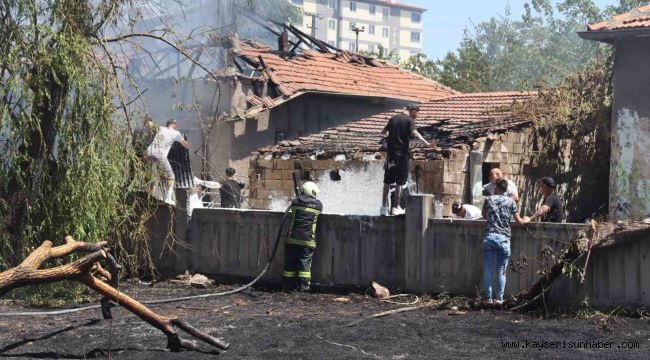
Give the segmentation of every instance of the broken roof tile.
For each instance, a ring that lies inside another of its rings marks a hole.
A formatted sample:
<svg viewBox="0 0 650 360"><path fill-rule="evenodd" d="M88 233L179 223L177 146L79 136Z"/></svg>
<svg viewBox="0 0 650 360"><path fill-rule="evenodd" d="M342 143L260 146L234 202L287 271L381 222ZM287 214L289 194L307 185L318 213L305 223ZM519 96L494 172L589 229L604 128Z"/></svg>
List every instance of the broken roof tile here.
<svg viewBox="0 0 650 360"><path fill-rule="evenodd" d="M420 75L406 71L382 61L358 54L347 52L331 53L308 50L304 53L295 54L290 57L279 56L278 52L250 40L244 40L239 43L237 55L262 70L264 78L274 84L281 95L292 97L309 92L322 92L356 96L380 97L401 100L421 102L457 94L458 92Z"/></svg>
<svg viewBox="0 0 650 360"><path fill-rule="evenodd" d="M476 138L486 136L490 133L501 132L526 126L531 121L515 117L511 112L512 105L529 99L536 96L537 92L494 92L482 93L458 94L426 102L420 105L420 110L416 122L419 130L436 139L440 147L449 147L460 144L473 142ZM391 117L405 111L402 109L396 109L391 111L330 128L315 134L299 138L297 143L293 141L288 151L298 154L310 154L318 150L342 153L367 152L375 152L379 150L382 130ZM282 148L270 147L260 149L260 153L277 152L287 153L287 146ZM412 142L412 148L420 148L423 146L417 142Z"/></svg>

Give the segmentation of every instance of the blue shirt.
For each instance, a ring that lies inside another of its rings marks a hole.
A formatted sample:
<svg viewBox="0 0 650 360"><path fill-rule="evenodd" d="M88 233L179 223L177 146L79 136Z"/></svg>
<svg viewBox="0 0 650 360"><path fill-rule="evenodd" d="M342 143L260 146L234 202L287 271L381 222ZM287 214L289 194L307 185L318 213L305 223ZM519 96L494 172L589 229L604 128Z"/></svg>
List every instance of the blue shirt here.
<svg viewBox="0 0 650 360"><path fill-rule="evenodd" d="M517 206L514 200L507 196L503 195L494 195L486 197L483 205L483 209L485 212L485 217L487 221L486 233L494 233L503 235L509 239L511 236L511 232L510 223L513 215L517 213Z"/></svg>

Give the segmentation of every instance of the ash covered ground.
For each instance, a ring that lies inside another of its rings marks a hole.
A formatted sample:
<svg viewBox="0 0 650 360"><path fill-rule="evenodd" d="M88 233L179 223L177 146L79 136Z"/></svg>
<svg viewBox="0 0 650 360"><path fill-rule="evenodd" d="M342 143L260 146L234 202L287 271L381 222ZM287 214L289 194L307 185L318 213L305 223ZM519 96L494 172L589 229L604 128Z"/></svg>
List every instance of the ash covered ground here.
<svg viewBox="0 0 650 360"><path fill-rule="evenodd" d="M345 326L350 322L376 313L401 307L359 294L344 295L351 300L346 303L333 300L343 295L315 293L286 293L255 290L242 294L151 306L158 314L181 317L200 329L231 343L231 348L218 356L224 359L401 359L460 358L579 358L650 359L650 321L626 317L595 318L557 317L549 319L497 310L469 311L464 315L451 315L449 310L422 309L364 321L352 327ZM214 353L181 352L173 353L166 350L166 337L159 331L123 309L114 308L112 321L103 321L99 310L49 317L0 318L0 357L13 358L75 359L94 358L135 359L204 359L217 357ZM217 291L225 288L212 287L200 290L177 284L165 282L152 287L131 284L123 286L123 291L139 300L157 299ZM612 349L564 349L563 342L614 342ZM0 312L25 311L20 305L4 302L0 307ZM560 343L559 348L536 349L531 347L543 341ZM515 342L532 348L503 349L502 342ZM637 349L619 348L623 341L627 345L639 344Z"/></svg>

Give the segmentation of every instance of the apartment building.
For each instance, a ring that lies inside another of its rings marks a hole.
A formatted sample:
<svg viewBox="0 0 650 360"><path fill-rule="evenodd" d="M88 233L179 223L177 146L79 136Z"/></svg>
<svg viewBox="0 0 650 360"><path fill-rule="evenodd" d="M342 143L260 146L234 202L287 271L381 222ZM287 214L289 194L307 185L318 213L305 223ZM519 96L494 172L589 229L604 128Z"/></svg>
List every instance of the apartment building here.
<svg viewBox="0 0 650 360"><path fill-rule="evenodd" d="M393 0L287 0L296 6L300 7L303 15L303 24L295 24L303 31L344 50L377 53L380 45L389 52L393 52L399 56L400 60L405 60L418 53L422 52L423 36L423 22L422 15L426 9ZM358 34L358 49L354 28L363 29Z"/></svg>

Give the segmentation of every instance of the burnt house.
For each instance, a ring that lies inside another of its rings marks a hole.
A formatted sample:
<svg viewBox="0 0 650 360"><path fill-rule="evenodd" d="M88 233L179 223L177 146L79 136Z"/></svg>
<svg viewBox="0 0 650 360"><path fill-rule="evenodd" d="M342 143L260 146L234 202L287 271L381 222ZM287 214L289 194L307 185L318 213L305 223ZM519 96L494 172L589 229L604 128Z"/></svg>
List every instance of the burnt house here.
<svg viewBox="0 0 650 360"><path fill-rule="evenodd" d="M277 48L265 45L252 40L240 40L234 35L216 45L223 51L224 68L214 73L219 80L209 77L179 81L175 79L149 79L144 87L151 89L145 96L150 103L162 105L149 107L155 119L175 118L195 148L202 143L201 150L191 154L192 168L205 179L215 178L229 165L247 179L251 153L258 149L318 133L324 130L385 112L412 102L421 102L457 94L457 92L423 76L402 70L388 62L359 54L340 50L307 35L290 25L284 25ZM185 107L173 104L192 104Z"/></svg>

